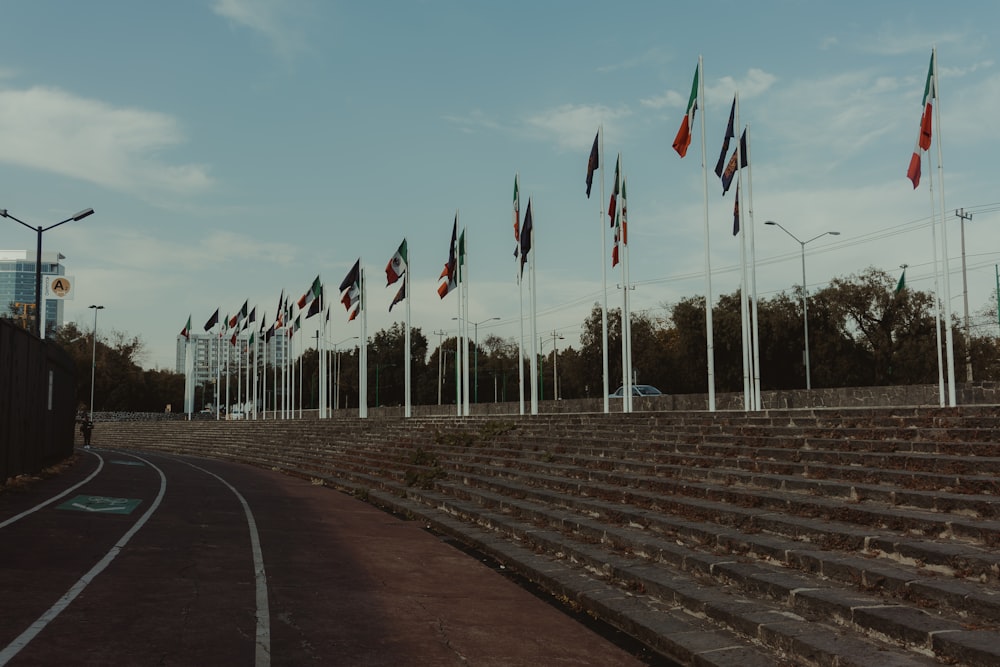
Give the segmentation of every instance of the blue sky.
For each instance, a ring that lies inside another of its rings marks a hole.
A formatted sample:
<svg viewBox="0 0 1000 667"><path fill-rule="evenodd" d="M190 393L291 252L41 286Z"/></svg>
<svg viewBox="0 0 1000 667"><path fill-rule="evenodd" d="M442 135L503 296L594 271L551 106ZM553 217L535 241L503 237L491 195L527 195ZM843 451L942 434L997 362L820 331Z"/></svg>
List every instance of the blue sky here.
<svg viewBox="0 0 1000 667"><path fill-rule="evenodd" d="M958 209L974 211L966 230L970 308L979 311L992 297L1000 251L1000 190L994 185L1000 103L997 32L1000 3L762 1L757 3L543 2L264 0L188 0L180 2L5 0L0 15L6 28L0 44L0 206L32 225L48 225L90 206L97 214L45 233L44 251L62 253L77 290L65 318L91 328L94 303L103 305L98 326L140 336L146 345L145 367L174 368L175 339L190 314L197 331L216 308L233 313L246 299L270 320L281 289L300 296L317 275L334 288L360 256L368 277L369 335L402 317L402 308L386 311L396 289L384 287L384 267L404 236L408 239L412 278L412 321L436 345L435 331L455 332L455 295L439 300L436 291L456 209L469 235L472 321L485 321L479 335L517 336L519 308L512 249L511 204L514 173L519 172L523 201L531 195L536 231L539 332L578 347L580 324L601 296L600 188L584 196L587 159L598 125L604 128L606 195L619 151L628 180L633 308L661 317L677 300L706 292L700 123L684 160L671 149L699 56L704 57L706 142L709 169L715 164L734 92L740 95L741 124L750 124L758 293L765 298L801 283L799 245L765 220L776 220L803 240L835 229L806 247L809 290L874 266L895 276L904 262L911 287L933 288L928 167L917 192L904 175L916 138L931 47L938 49L945 208L949 215L953 310L962 313ZM732 236L732 197L708 174L712 289L716 297L738 288L738 247ZM33 249L35 235L10 221L0 220L0 249ZM360 333L338 304L331 339L338 341ZM609 273L609 306L620 304L619 274Z"/></svg>

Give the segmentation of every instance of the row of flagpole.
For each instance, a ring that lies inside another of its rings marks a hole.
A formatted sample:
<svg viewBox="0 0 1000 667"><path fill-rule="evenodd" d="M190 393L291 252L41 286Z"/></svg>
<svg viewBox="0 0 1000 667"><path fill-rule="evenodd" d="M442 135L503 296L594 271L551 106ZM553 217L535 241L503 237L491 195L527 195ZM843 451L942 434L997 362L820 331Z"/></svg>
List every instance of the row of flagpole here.
<svg viewBox="0 0 1000 667"><path fill-rule="evenodd" d="M744 410L761 410L761 396L752 177L749 123L744 127L727 163L726 154L740 124L739 95L736 91L715 174L721 179L724 197L735 178L733 235L739 237ZM273 415L279 415L276 401L279 372L282 384L280 416L293 416L296 396L293 337L301 325L302 310L308 305L307 319L323 311L318 334L320 419L327 417L330 403L327 327L331 315L319 275L298 302L298 315L282 289L273 323L266 330L262 316L259 333L263 338L263 367L259 370L253 331L246 340L246 401L242 401L244 386L237 381L237 401L251 406L252 417L256 417L260 385L266 387L266 345L278 332L286 336L280 368L275 364ZM945 382L943 368L947 368L948 405L956 404L947 238L944 220L943 176L936 50L932 50L924 96L919 135L907 173L915 190L920 182L922 155L928 153L936 125L944 294L936 297L935 315L938 331L938 364L942 406L945 402ZM538 414L536 249L531 197L520 220L520 177L514 173L513 220L519 294L519 413L525 414L525 385L531 387L530 414ZM459 228L459 214L456 210L447 261L439 277L438 293L441 298L457 290L456 383L456 415L470 415L469 348L469 281L467 255L467 228ZM682 159L690 146L696 113L701 108L701 151L704 189L705 301L708 410L716 410L712 284L703 59L699 57L686 111L672 146ZM622 411L631 413L633 392L628 235L627 181L619 152L607 212L613 232L611 267L621 266L621 299ZM585 194L590 198L594 173L600 172L601 203L598 207L601 237L602 294L601 313L604 411L609 412L607 240L604 224L604 125L598 128L588 162ZM367 418L367 309L365 301L365 274L359 258L339 286L340 299L348 312L348 322L360 316L358 415ZM386 267L387 287L401 280L401 285L388 310L405 299L404 415L411 417L410 295L407 285L411 267L405 237ZM236 315L220 322L218 308L205 326L205 331L217 333L216 378L216 404L221 390L223 336L232 328L231 344L235 347L247 325L255 320L256 307L248 314L246 301ZM530 350L524 350L524 292L526 267L529 296ZM193 409L193 383L186 377L184 406L189 416ZM938 295L938 260L935 225L931 224L935 271L935 291ZM941 359L940 334L942 305L944 313L947 361ZM938 222L932 182L930 192L932 221ZM226 403L229 407L229 357L226 353ZM524 355L529 355L529 383L524 382ZM191 317L182 333L190 344ZM302 392L300 367L298 392L300 417ZM238 379L244 354L237 354ZM185 360L186 374L194 373L189 359ZM740 193L744 193L746 206L741 210ZM261 418L268 418L265 399ZM250 358L254 366L251 386Z"/></svg>

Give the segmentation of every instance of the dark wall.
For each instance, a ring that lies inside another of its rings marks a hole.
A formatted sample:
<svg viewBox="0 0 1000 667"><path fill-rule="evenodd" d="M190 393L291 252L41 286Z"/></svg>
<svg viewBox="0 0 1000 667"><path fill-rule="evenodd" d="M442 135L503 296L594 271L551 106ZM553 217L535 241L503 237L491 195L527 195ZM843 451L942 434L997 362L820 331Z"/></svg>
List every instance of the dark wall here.
<svg viewBox="0 0 1000 667"><path fill-rule="evenodd" d="M0 484L17 475L33 474L72 455L75 423L76 391L75 368L71 358L55 344L42 340L0 318Z"/></svg>

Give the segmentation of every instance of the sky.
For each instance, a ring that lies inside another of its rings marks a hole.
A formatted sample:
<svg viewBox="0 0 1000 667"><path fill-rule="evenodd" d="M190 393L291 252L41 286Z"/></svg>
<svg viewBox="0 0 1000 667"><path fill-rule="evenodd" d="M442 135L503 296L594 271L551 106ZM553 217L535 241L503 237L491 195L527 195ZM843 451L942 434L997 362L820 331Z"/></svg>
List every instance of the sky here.
<svg viewBox="0 0 1000 667"><path fill-rule="evenodd" d="M511 211L514 175L519 174L522 211L532 198L538 335L550 345L579 347L581 324L603 295L602 261L607 265L608 307L621 306L623 277L610 267L610 234L600 193L609 198L618 153L628 185L630 309L663 319L679 300L706 294L708 265L714 299L739 289L740 244L732 235L733 201L713 173L734 94L739 96L741 127L749 126L751 166L743 171L744 226L752 223L758 297L769 298L802 284L802 245L769 221L777 221L804 245L809 291L875 267L897 277L907 263L906 283L917 290L935 289L934 246L949 249L951 310L963 314L960 207L973 216L964 224L969 304L978 332L997 334L996 323L975 314L993 301L1000 254L1000 191L995 184L1000 102L1000 3L981 2L764 0L751 4L713 0L701 3L429 0L186 0L182 2L4 0L0 8L5 34L0 43L0 206L32 226L46 226L91 206L96 214L44 233L43 252L62 252L67 274L75 277L75 300L65 302L65 320L90 331L99 304L98 335L114 330L142 338L145 368L175 369L176 338L190 316L197 332L214 312L234 314L245 300L271 323L281 290L298 297L318 275L332 293L359 257L367 278L368 335L403 319L405 308L388 309L397 287L385 287L384 268L404 237L409 246L412 327L420 327L432 347L456 331L456 295L440 299L436 290L456 214L468 237L470 312L478 336L518 337L521 319ZM931 49L937 48L940 124L918 190L905 176L917 137ZM705 97L685 159L670 147L685 111L698 58L702 57ZM34 233L0 218L0 249L34 250ZM588 156L598 128L603 128L604 161L589 199L584 195ZM327 340L340 344L361 332L336 300ZM947 233L931 236L943 209ZM703 142L708 168L707 197L702 159Z"/></svg>

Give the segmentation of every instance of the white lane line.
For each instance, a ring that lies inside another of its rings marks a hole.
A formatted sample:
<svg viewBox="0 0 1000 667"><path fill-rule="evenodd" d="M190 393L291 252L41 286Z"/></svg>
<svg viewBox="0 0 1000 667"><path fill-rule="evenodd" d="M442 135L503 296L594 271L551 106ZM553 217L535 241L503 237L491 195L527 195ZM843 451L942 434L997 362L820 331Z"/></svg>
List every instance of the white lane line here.
<svg viewBox="0 0 1000 667"><path fill-rule="evenodd" d="M159 492L150 507L108 552L105 556L76 582L62 597L30 626L0 652L0 667L6 665L52 621L73 602L76 597L112 562L133 536L142 528L159 506L164 496L166 487L166 477L162 470L146 459L133 455L155 469L160 477L160 487Z"/></svg>
<svg viewBox="0 0 1000 667"><path fill-rule="evenodd" d="M83 480L51 498L0 523L0 528L3 528L37 511L62 498L90 481L101 472L104 466L104 458L92 450L83 450L97 457L99 461L99 465L93 473Z"/></svg>
<svg viewBox="0 0 1000 667"><path fill-rule="evenodd" d="M270 642L269 609L267 582L257 526L252 512L247 502L240 492L223 478L212 472L183 459L176 459L183 463L214 477L227 487L236 495L244 510L250 535L253 557L256 587L256 634L255 667L269 667L271 655Z"/></svg>

